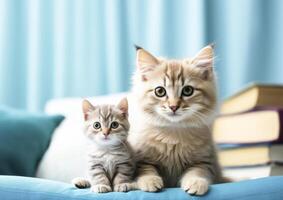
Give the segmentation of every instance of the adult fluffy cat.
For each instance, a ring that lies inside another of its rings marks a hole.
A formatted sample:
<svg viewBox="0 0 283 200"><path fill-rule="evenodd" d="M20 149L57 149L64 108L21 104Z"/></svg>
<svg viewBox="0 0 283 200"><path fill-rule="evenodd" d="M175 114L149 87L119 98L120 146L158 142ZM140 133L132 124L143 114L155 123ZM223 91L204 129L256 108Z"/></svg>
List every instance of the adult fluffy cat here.
<svg viewBox="0 0 283 200"><path fill-rule="evenodd" d="M222 182L222 178L210 130L216 104L216 95L215 76L213 70L213 49L211 45L204 48L193 58L181 60L168 60L155 57L145 50L139 47L137 49L137 70L133 79L133 87L131 97L131 117L130 121L131 125L129 140L133 147L140 157L140 161L138 165L138 173L137 182L140 189L144 191L148 191L152 192L157 191L164 187L174 187L179 185L186 191L191 194L201 195L207 192L210 183Z"/></svg>

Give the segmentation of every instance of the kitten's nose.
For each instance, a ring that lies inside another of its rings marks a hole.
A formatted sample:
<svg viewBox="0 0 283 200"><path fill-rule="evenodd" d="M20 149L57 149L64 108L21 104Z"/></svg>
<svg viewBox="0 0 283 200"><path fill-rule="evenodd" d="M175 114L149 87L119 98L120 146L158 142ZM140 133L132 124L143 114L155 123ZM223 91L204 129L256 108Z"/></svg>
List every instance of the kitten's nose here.
<svg viewBox="0 0 283 200"><path fill-rule="evenodd" d="M179 106L175 105L173 106L169 106L169 107L174 113L178 110Z"/></svg>
<svg viewBox="0 0 283 200"><path fill-rule="evenodd" d="M105 128L103 131L103 134L105 137L109 135L110 131L110 129L109 128Z"/></svg>

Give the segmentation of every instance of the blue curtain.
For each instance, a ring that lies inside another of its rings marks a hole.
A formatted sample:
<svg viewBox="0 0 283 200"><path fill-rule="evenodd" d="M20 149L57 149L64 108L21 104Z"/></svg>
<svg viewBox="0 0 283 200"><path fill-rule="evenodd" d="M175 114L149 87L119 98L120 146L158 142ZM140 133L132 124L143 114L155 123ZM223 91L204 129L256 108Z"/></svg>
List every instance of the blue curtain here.
<svg viewBox="0 0 283 200"><path fill-rule="evenodd" d="M253 81L283 83L283 0L160 0L36 0L0 0L0 104L4 104L33 111L42 110L47 100L54 98L77 96L83 97L123 91L127 91L130 87L130 77L135 68L135 51L132 45L137 44L149 50L155 54L170 57L182 58L194 55L201 47L209 43L216 43L216 70L218 74L220 97L225 97L233 93L247 83Z"/></svg>

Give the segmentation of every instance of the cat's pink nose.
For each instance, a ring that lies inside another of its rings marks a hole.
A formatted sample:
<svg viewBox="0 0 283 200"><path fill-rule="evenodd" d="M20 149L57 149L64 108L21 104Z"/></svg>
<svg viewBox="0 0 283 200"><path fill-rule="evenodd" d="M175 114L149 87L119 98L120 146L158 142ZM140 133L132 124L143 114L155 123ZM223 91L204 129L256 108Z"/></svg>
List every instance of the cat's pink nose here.
<svg viewBox="0 0 283 200"><path fill-rule="evenodd" d="M174 113L178 110L179 106L174 106L176 105L172 106L169 106L169 107Z"/></svg>
<svg viewBox="0 0 283 200"><path fill-rule="evenodd" d="M107 133L103 133L103 134L106 138L109 134Z"/></svg>
<svg viewBox="0 0 283 200"><path fill-rule="evenodd" d="M105 129L104 128L102 132L105 137L107 137L109 135L110 131L110 129L106 128Z"/></svg>

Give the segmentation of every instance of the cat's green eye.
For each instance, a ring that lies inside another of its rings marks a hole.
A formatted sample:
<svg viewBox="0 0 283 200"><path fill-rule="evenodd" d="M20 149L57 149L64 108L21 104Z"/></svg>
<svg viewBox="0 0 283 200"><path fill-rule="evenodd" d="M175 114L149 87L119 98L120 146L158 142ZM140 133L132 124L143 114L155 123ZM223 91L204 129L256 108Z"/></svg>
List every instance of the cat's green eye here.
<svg viewBox="0 0 283 200"><path fill-rule="evenodd" d="M186 85L188 86L184 86L182 90L182 96L187 96L187 97L192 95L194 91L194 88L192 86Z"/></svg>
<svg viewBox="0 0 283 200"><path fill-rule="evenodd" d="M155 95L158 97L164 97L166 95L166 91L164 87L159 86L155 88Z"/></svg>
<svg viewBox="0 0 283 200"><path fill-rule="evenodd" d="M93 128L96 129L100 129L101 128L101 124L99 122L95 122L93 125Z"/></svg>
<svg viewBox="0 0 283 200"><path fill-rule="evenodd" d="M115 121L114 120L111 124L111 129L115 129L119 127L119 123Z"/></svg>

